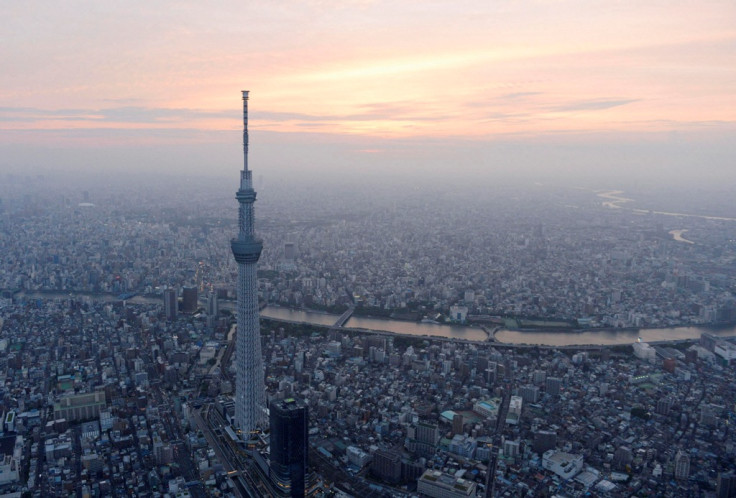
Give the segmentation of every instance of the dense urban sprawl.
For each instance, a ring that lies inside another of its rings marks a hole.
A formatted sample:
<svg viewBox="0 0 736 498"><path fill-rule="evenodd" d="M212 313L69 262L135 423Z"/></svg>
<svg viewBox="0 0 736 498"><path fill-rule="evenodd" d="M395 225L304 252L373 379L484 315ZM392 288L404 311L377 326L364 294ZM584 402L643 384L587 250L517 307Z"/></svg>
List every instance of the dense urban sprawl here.
<svg viewBox="0 0 736 498"><path fill-rule="evenodd" d="M86 189L46 179L8 176L0 191L0 410L2 414L0 496L259 496L275 491L258 474L268 456L269 431L246 442L233 430L235 266L228 241L235 233L235 200L213 180L179 180L171 190L113 183ZM727 497L736 495L736 437L730 427L736 422L736 346L730 340L703 333L699 340L668 344L556 348L410 337L263 320L261 327L268 402L301 399L309 409L309 493L318 496L670 496ZM563 320L572 327L631 327L729 323L736 319L736 222L725 213L678 215L633 207L621 192L545 186L469 188L423 185L416 188L339 186L312 207L313 185L285 187L265 184L256 207L265 250L259 265L259 299L265 303L431 320Z"/></svg>

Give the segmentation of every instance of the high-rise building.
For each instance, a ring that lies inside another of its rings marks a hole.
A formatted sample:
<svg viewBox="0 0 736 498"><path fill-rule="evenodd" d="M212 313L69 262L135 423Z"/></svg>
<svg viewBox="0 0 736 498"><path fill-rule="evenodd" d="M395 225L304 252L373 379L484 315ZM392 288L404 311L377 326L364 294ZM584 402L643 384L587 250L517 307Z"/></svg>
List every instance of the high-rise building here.
<svg viewBox="0 0 736 498"><path fill-rule="evenodd" d="M717 477L716 498L731 498L736 496L736 474L732 471L727 472L719 472Z"/></svg>
<svg viewBox="0 0 736 498"><path fill-rule="evenodd" d="M371 465L371 471L375 476L384 481L393 484L398 483L401 479L401 456L398 452L390 450L379 449L374 452L372 464Z"/></svg>
<svg viewBox="0 0 736 498"><path fill-rule="evenodd" d="M546 378L546 372L542 370L535 370L533 373L533 383L537 385L540 385L545 384Z"/></svg>
<svg viewBox="0 0 736 498"><path fill-rule="evenodd" d="M520 445L519 441L505 440L503 446L503 452L504 456L512 458L519 456L520 450Z"/></svg>
<svg viewBox="0 0 736 498"><path fill-rule="evenodd" d="M210 330L214 330L216 326L218 314L219 314L219 304L217 295L215 292L211 292L208 296L207 301L207 306L206 310L207 318L206 317L207 326Z"/></svg>
<svg viewBox="0 0 736 498"><path fill-rule="evenodd" d="M462 414L455 413L453 417L452 423L453 429L453 434L457 435L458 434L464 434L464 418Z"/></svg>
<svg viewBox="0 0 736 498"><path fill-rule="evenodd" d="M283 400L273 401L270 406L270 460L271 478L279 490L292 497L305 497L305 484L308 467L308 409L303 402L290 398Z"/></svg>
<svg viewBox="0 0 736 498"><path fill-rule="evenodd" d="M538 403L540 396L539 388L536 386L522 386L519 391L520 396L525 403Z"/></svg>
<svg viewBox="0 0 736 498"><path fill-rule="evenodd" d="M689 477L690 465L690 460L688 455L682 450L678 450L674 460L675 466L675 478L679 480L684 480Z"/></svg>
<svg viewBox="0 0 736 498"><path fill-rule="evenodd" d="M416 452L421 456L429 457L435 454L437 442L440 440L438 425L425 422L419 422L416 427Z"/></svg>
<svg viewBox="0 0 736 498"><path fill-rule="evenodd" d="M634 455L630 447L626 446L621 446L616 449L613 455L613 462L616 468L623 470L633 462Z"/></svg>
<svg viewBox="0 0 736 498"><path fill-rule="evenodd" d="M511 396L508 410L506 418L506 424L517 425L521 416L523 403L523 399L519 396Z"/></svg>
<svg viewBox="0 0 736 498"><path fill-rule="evenodd" d="M673 402L672 398L668 397L665 397L658 400L655 410L656 413L665 416L669 415Z"/></svg>
<svg viewBox="0 0 736 498"><path fill-rule="evenodd" d="M193 313L197 310L198 304L198 292L196 287L184 287L182 290L182 312L187 313Z"/></svg>
<svg viewBox="0 0 736 498"><path fill-rule="evenodd" d="M283 258L280 262L280 269L283 271L291 271L296 270L296 246L294 242L286 242L284 246Z"/></svg>
<svg viewBox="0 0 736 498"><path fill-rule="evenodd" d="M547 393L553 396L559 395L562 385L562 379L555 377L547 377L545 381L545 388Z"/></svg>
<svg viewBox="0 0 736 498"><path fill-rule="evenodd" d="M551 449L555 449L557 441L557 435L555 431L540 430L534 434L533 445L532 447L534 452L539 453L540 455Z"/></svg>
<svg viewBox="0 0 736 498"><path fill-rule="evenodd" d="M172 288L164 289L163 297L164 303L164 308L166 319L171 321L176 320L177 316L178 307L178 303L176 290Z"/></svg>
<svg viewBox="0 0 736 498"><path fill-rule="evenodd" d="M266 425L265 404L265 391L263 361L261 354L261 345L257 288L257 265L262 249L262 242L255 237L253 205L256 199L256 193L253 188L252 173L248 167L248 91L243 91L243 137L244 165L240 178L240 187L236 194L239 205L239 235L231 241L231 248L238 266L237 297L236 387L235 403L236 409L235 419L237 427L244 432L250 432Z"/></svg>
<svg viewBox="0 0 736 498"><path fill-rule="evenodd" d="M219 313L219 303L218 299L217 294L213 292L208 296L207 307L207 314L213 317L217 317Z"/></svg>

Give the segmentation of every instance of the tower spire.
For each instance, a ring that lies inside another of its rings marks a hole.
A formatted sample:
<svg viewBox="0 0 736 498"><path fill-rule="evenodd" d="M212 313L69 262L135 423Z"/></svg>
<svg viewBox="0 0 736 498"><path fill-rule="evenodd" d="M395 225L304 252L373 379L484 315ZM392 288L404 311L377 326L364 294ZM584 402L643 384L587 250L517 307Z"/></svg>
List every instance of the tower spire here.
<svg viewBox="0 0 736 498"><path fill-rule="evenodd" d="M257 290L257 265L262 249L262 241L255 236L254 223L255 219L253 205L256 199L256 194L252 184L252 174L248 167L248 91L242 91L244 128L243 133L244 166L241 172L240 187L236 194L236 198L239 204L238 235L231 242L231 248L238 267L237 298L236 389L235 410L236 425L244 432L249 432L266 426L264 373L261 347Z"/></svg>
<svg viewBox="0 0 736 498"><path fill-rule="evenodd" d="M242 90L243 110L243 142L244 162L244 166L243 171L248 171L248 150L249 146L248 123L248 110L249 90Z"/></svg>

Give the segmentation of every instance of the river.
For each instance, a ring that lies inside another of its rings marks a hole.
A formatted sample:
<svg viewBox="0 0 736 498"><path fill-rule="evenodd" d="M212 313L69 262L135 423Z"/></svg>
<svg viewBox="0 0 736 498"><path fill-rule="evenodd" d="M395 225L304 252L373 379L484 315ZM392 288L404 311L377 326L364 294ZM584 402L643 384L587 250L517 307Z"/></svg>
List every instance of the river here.
<svg viewBox="0 0 736 498"><path fill-rule="evenodd" d="M424 323L367 317L352 316L345 325L346 328L352 328L383 331L404 335L410 335L440 337L478 341L487 341L487 333L481 329L458 325L451 325L428 323ZM261 316L277 320L312 323L323 325L333 325L339 317L338 315L327 314L270 306L261 311Z"/></svg>
<svg viewBox="0 0 736 498"><path fill-rule="evenodd" d="M698 218L707 220L728 221L736 221L736 218L731 217L707 215L688 213L661 211L637 208L626 208L621 205L630 202L636 202L633 199L620 196L625 192L621 190L612 190L614 191L597 192L597 196L607 200L601 203L605 207L616 209L628 209L629 211L641 214L656 214L668 216L681 217Z"/></svg>
<svg viewBox="0 0 736 498"><path fill-rule="evenodd" d="M530 331L500 330L494 335L497 342L508 344L534 344L552 346L590 345L612 345L633 344L640 336L644 342L674 341L689 339L698 339L702 333L710 333L716 336L725 337L736 336L736 325L716 328L704 327L676 327L633 330L629 329L615 330L606 329L565 332L559 331ZM375 318L353 316L345 325L349 328L357 328L392 332L397 334L439 337L477 341L487 341L487 333L479 328L457 325L422 323ZM296 310L278 307L267 307L261 312L262 316L278 320L312 323L323 325L333 325L337 320L339 315L334 315Z"/></svg>
<svg viewBox="0 0 736 498"><path fill-rule="evenodd" d="M599 330L591 329L583 331L560 332L556 331L526 331L500 330L495 335L496 340L503 343L522 344L535 344L553 346L588 345L611 345L632 344L640 337L645 342L673 341L691 339L698 339L702 333L708 333L721 337L727 337L736 336L736 325L724 327L689 327L685 326L664 328L657 328L634 330L630 329L614 330L609 329Z"/></svg>
<svg viewBox="0 0 736 498"><path fill-rule="evenodd" d="M722 327L705 327L687 326L633 330L629 329L615 330L608 329L602 330L591 329L583 331L534 331L498 330L494 336L496 341L506 344L533 344L551 346L594 345L612 345L633 344L640 336L644 342L673 341L699 338L702 333L709 333L721 337L729 337L736 336L736 325ZM487 333L481 328L456 325L412 322L378 318L353 316L348 321L344 327L390 332L402 335L424 336L477 341L487 341ZM262 317L277 320L331 326L338 320L338 315L311 311L297 310L276 306L268 306L260 312ZM60 292L49 294L30 292L22 295L28 299L45 298L68 298L73 294ZM133 303L162 304L162 299L140 296L136 296L129 301ZM91 299L106 301L116 301L115 296L99 295ZM223 301L220 308L231 309L233 304Z"/></svg>
<svg viewBox="0 0 736 498"><path fill-rule="evenodd" d="M695 244L695 242L691 240L683 238L683 234L689 230L687 229L679 229L677 230L672 230L668 232L671 236L672 235L674 240L677 241L689 244Z"/></svg>

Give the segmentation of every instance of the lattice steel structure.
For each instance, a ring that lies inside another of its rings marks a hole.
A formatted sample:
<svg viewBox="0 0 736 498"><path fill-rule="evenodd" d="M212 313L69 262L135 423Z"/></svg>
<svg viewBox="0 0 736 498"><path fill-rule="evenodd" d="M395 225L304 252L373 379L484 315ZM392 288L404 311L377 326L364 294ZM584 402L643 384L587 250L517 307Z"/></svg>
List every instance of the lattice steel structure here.
<svg viewBox="0 0 736 498"><path fill-rule="evenodd" d="M248 105L249 91L242 91L243 107L243 136L244 164L240 179L240 187L236 194L239 205L239 235L231 241L231 248L238 266L237 299L236 385L235 406L235 419L237 427L245 433L266 427L268 422L265 409L265 395L264 372L261 350L257 288L257 265L262 249L262 241L255 236L254 225L254 203L257 197L252 182L252 173L248 167Z"/></svg>

